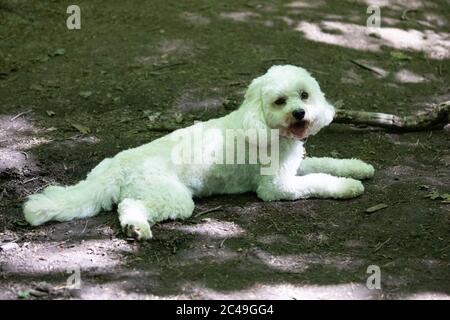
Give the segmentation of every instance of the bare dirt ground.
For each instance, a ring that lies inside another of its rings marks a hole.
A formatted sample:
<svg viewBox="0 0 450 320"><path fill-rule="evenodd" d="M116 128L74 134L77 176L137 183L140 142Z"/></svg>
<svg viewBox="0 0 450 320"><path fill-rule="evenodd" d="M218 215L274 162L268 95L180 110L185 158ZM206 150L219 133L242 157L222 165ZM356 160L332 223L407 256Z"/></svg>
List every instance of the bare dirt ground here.
<svg viewBox="0 0 450 320"><path fill-rule="evenodd" d="M449 131L397 134L375 129L334 124L307 142L308 153L318 156L355 157L371 162L377 169L374 179L365 182L365 195L349 201L317 200L263 203L253 194L214 197L197 200L197 212L217 207L221 209L183 222L166 222L153 227L154 240L141 244L122 235L115 212L106 212L92 219L50 224L33 229L22 220L21 207L25 197L50 184L70 184L79 180L102 159L157 138L173 128L224 114L237 107L248 82L274 64L291 63L308 68L320 83L329 100L349 109L408 114L421 110L429 104L450 99L450 1L380 1L198 1L77 1L82 13L82 30L66 30L68 1L39 2L0 0L0 299L80 298L85 299L211 298L354 299L450 299L449 219L450 167ZM366 32L366 9L371 3L381 6L382 29ZM381 290L369 290L366 285L368 265L378 265L381 270ZM66 290L67 269L79 267L82 283L79 290ZM370 214L365 209L381 203L388 207ZM372 71L359 67L352 60L371 66Z"/></svg>

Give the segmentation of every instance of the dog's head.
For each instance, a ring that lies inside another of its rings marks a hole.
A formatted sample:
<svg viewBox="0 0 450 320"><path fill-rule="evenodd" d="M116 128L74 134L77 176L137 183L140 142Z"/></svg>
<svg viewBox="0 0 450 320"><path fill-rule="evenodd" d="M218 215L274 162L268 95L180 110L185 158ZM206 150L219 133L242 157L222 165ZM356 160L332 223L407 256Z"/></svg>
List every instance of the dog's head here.
<svg viewBox="0 0 450 320"><path fill-rule="evenodd" d="M263 75L253 80L246 93L243 107L247 108L244 120L244 126L249 128L264 129L280 129L280 135L296 139L302 139L315 134L322 128L332 122L334 115L334 108L328 103L317 82L305 69L290 65L273 66Z"/></svg>

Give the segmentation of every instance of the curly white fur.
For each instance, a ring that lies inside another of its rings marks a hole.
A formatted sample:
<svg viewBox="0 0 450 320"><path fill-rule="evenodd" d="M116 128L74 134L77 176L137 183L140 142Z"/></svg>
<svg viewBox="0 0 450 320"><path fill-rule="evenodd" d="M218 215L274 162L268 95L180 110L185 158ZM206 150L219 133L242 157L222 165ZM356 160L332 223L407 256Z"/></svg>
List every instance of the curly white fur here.
<svg viewBox="0 0 450 320"><path fill-rule="evenodd" d="M148 239L152 237L151 224L168 219L184 219L190 217L194 209L193 197L254 191L263 201L304 199L310 197L331 198L351 198L360 195L365 189L359 180L371 177L374 173L373 167L359 160L340 160L329 158L308 158L302 161L304 153L303 138L316 133L333 120L334 109L326 100L317 82L302 68L287 65L271 67L265 75L253 80L246 93L244 102L240 108L226 116L186 128L183 134L195 130L201 125L208 129L217 129L214 134L205 134L203 140L207 142L201 153L227 152L223 142L226 129L280 130L278 169L273 175L260 175L261 164L177 164L172 160L173 150L179 141L179 130L145 145L119 153L113 158L104 160L88 174L86 179L73 186L65 187L49 187L39 194L32 195L24 205L25 218L31 225L39 225L51 220L62 221L93 216L102 210L110 210L114 204L118 204L119 219L124 232L139 239ZM301 122L293 118L293 111L303 109L305 113Z"/></svg>

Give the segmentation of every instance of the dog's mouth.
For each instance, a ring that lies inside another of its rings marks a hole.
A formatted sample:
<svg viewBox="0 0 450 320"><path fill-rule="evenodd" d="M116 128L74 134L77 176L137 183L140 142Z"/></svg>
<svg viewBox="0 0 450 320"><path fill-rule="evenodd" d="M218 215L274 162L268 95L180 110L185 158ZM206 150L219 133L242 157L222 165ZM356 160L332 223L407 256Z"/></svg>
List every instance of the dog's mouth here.
<svg viewBox="0 0 450 320"><path fill-rule="evenodd" d="M288 133L289 131L290 135L296 138L301 139L306 138L309 132L309 122L304 120L293 123L288 126Z"/></svg>

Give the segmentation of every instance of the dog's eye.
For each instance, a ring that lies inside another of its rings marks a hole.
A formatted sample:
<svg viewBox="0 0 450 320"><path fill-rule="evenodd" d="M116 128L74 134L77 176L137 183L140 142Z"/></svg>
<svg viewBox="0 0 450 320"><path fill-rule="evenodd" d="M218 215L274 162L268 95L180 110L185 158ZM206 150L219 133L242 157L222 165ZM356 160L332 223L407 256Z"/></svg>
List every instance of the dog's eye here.
<svg viewBox="0 0 450 320"><path fill-rule="evenodd" d="M300 95L301 99L303 100L307 100L309 97L309 95L306 91L302 91Z"/></svg>
<svg viewBox="0 0 450 320"><path fill-rule="evenodd" d="M277 99L274 103L277 105L284 105L286 102L286 98L282 97L281 97Z"/></svg>

